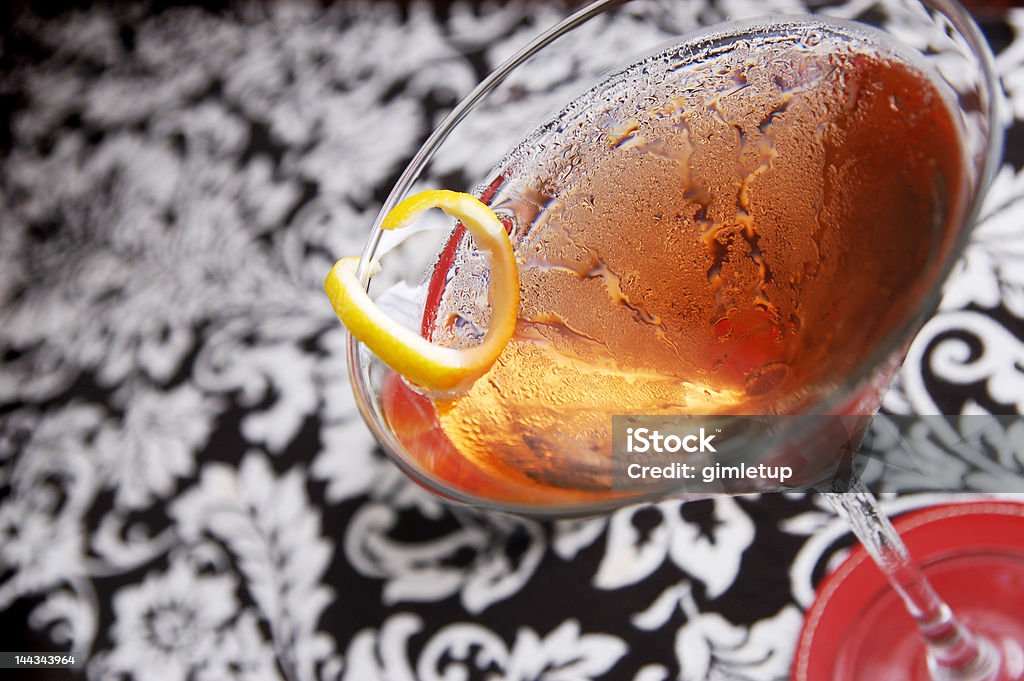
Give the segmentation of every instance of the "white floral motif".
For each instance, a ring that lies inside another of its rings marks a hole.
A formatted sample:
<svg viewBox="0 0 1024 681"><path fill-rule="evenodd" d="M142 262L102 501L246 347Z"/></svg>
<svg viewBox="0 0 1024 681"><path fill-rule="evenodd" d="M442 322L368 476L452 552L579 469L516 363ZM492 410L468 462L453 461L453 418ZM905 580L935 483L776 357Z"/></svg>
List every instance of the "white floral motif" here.
<svg viewBox="0 0 1024 681"><path fill-rule="evenodd" d="M332 195L349 197L358 201L366 201L371 187L387 177L389 173L399 170L396 161L412 151L421 131L416 124L416 105L408 99L400 99L383 106L376 98L376 92L359 91L330 96L321 103L318 113L324 131L312 149L294 161L294 169L306 178L318 180L325 192ZM376 137L372 142L368 141L364 122L371 118L378 124L389 130L389 134ZM346 163L338 164L340 158L346 159Z"/></svg>
<svg viewBox="0 0 1024 681"><path fill-rule="evenodd" d="M341 681L414 681L415 677L409 665L407 650L410 638L422 630L423 624L421 618L413 614L403 612L390 616L378 630L365 629L357 633L350 642L345 654L345 670Z"/></svg>
<svg viewBox="0 0 1024 681"><path fill-rule="evenodd" d="M361 420L351 418L344 422L325 425L321 431L322 448L315 460L311 470L315 476L328 482L326 496L332 502L336 503L366 492L375 486L379 486L396 472L392 463L374 453L375 441Z"/></svg>
<svg viewBox="0 0 1024 681"><path fill-rule="evenodd" d="M278 453L288 445L297 434L305 419L313 413L318 403L314 378L314 358L297 348L295 343L267 336L273 329L254 329L247 320L237 320L213 334L196 359L195 371L196 383L205 390L216 393L239 392L239 402L251 408L262 402L271 402L263 410L251 409L241 425L242 432L249 441L264 444L270 452ZM239 334L246 328L260 342L256 344L241 343ZM294 321L297 328L312 322L319 323L317 318ZM298 329L282 329L280 333L303 333ZM278 322L287 324L287 320L276 318Z"/></svg>
<svg viewBox="0 0 1024 681"><path fill-rule="evenodd" d="M994 319L975 311L966 310L941 313L928 322L914 341L908 353L907 364L917 370L903 374L903 384L914 411L920 414L942 414L941 410L930 395L921 370L927 363L940 379L956 384L965 384L983 381L992 399L1000 404L1011 405L1019 414L1024 412L1024 344L1011 331ZM942 338L943 334L950 330L976 338L982 349L976 356L967 343L959 338Z"/></svg>
<svg viewBox="0 0 1024 681"><path fill-rule="evenodd" d="M315 367L315 379L321 398L320 416L323 421L321 436L322 446L310 468L314 476L327 482L326 498L335 503L363 494L389 490L400 484L395 478L402 476L392 463L375 454L375 440L358 413L348 375L345 353L345 335L339 323L334 329L321 335L319 340L325 354Z"/></svg>
<svg viewBox="0 0 1024 681"><path fill-rule="evenodd" d="M1019 120L1024 120L1024 69L1024 42L1020 39L1024 32L1024 9L1018 8L1012 8L1006 14L1006 21L1014 32L1015 38L1012 44L998 55L996 59L996 68L1003 86L1009 98L1009 114Z"/></svg>
<svg viewBox="0 0 1024 681"><path fill-rule="evenodd" d="M542 679L550 681L585 681L606 674L626 651L627 645L616 637L606 634L591 633L581 634L579 622L568 619L542 638L534 631L524 626L518 629L513 646L509 649L490 631L474 624L455 624L447 626L432 637L424 649L417 665L418 677L424 681L441 681L451 677L447 671L442 672L442 660L463 660L468 662L469 652L474 645L480 646L481 651L472 662L484 668L493 664L504 672L499 678L503 681L532 681Z"/></svg>
<svg viewBox="0 0 1024 681"><path fill-rule="evenodd" d="M206 443L219 407L219 402L205 397L192 386L187 385L165 392L143 388L135 390L125 408L125 417L119 425L107 425L97 436L96 448L108 468L107 481L116 488L115 502L119 507L140 508L149 505L153 500L170 494L176 479L191 476L194 472L196 451Z"/></svg>
<svg viewBox="0 0 1024 681"><path fill-rule="evenodd" d="M617 637L601 633L581 633L580 623L568 619L543 637L528 627L519 627L511 648L494 632L476 623L455 623L447 625L430 637L415 663L415 675L407 661L409 639L422 629L422 621L416 615L401 613L388 618L378 633L365 629L354 638L346 654L348 666L342 681L445 681L458 678L468 678L472 671L489 672L487 678L493 681L586 681L604 676L627 651L626 643Z"/></svg>
<svg viewBox="0 0 1024 681"><path fill-rule="evenodd" d="M749 627L734 625L717 613L694 614L676 634L676 654L681 667L680 681L701 681L771 679L779 681L789 678L789 667L795 641L802 622L802 614L794 607L788 606L772 617L760 621Z"/></svg>
<svg viewBox="0 0 1024 681"><path fill-rule="evenodd" d="M273 648L267 644L259 630L258 620L253 612L245 610L232 625L223 629L209 661L197 672L196 677L199 681L277 681L281 679L276 663Z"/></svg>
<svg viewBox="0 0 1024 681"><path fill-rule="evenodd" d="M571 560L576 557L579 551L595 542L603 533L607 526L607 519L602 517L577 520L556 520L553 527L552 549L562 560Z"/></svg>
<svg viewBox="0 0 1024 681"><path fill-rule="evenodd" d="M500 517L480 517L461 513L459 528L436 539L413 542L395 540L391 536L399 520L398 511L390 505L375 502L366 504L357 511L347 529L345 540L345 553L350 563L364 575L386 579L384 601L390 603L405 601L437 601L459 593L463 606L471 613L480 613L491 605L516 593L534 573L546 549L546 542L542 528L533 521ZM511 559L506 549L510 542L521 542L525 545L516 561ZM466 552L472 558L463 566L452 564L451 560L458 552Z"/></svg>
<svg viewBox="0 0 1024 681"><path fill-rule="evenodd" d="M240 174L231 162L193 158L194 168L185 168L166 144L125 136L103 142L77 172L62 172L48 166L76 166L82 149L75 136L59 141L54 159L25 158L11 180L31 196L51 197L46 205L24 207L24 213L39 212L37 219L66 223L56 237L30 251L45 275L30 288L22 305L3 308L0 340L13 347L40 347L31 354L37 361L50 356L66 382L74 376L73 371L95 367L99 380L110 385L140 373L162 383L171 377L196 341L194 327L203 320L237 315L259 305L285 329L304 326L279 320L310 307L309 296L290 284L267 259L266 249L257 243L258 234L240 227L273 224L294 200L294 187L269 183L265 166L255 162ZM22 391L19 381L0 388L15 395ZM41 191L51 174L61 180ZM174 220L181 229L165 230L164 224ZM80 314L82 306L89 306L90 314ZM59 383L46 386L51 391L63 386Z"/></svg>
<svg viewBox="0 0 1024 681"><path fill-rule="evenodd" d="M966 308L972 303L990 310L1001 303L1019 318L1024 318L1024 230L1020 229L1021 214L1024 209L1024 171L1015 171L1011 166L1004 166L996 176L987 194L978 226L972 234L972 238L944 290L941 309L950 311Z"/></svg>
<svg viewBox="0 0 1024 681"><path fill-rule="evenodd" d="M358 253L369 235L375 214L372 210L356 210L349 202L330 197L321 196L303 205L291 220L289 228L280 236L279 251L290 279L297 282L304 290L313 291L322 288L324 276L341 254ZM328 313L329 309L325 299L324 312ZM341 327L338 323L339 337Z"/></svg>
<svg viewBox="0 0 1024 681"><path fill-rule="evenodd" d="M744 549L753 541L754 524L733 498L721 498L708 502L714 504L713 516L717 524L710 537L702 535L700 527L682 519L680 506L685 502L674 500L651 506L634 506L615 512L609 522L607 550L593 581L600 589L613 589L634 583L650 575L668 559L689 574L704 582L709 597L714 598L726 591L736 578ZM658 514L657 523L645 539L634 523L634 516L641 512Z"/></svg>
<svg viewBox="0 0 1024 681"><path fill-rule="evenodd" d="M7 607L18 597L43 591L83 576L86 571L83 559L85 538L83 517L98 490L96 453L89 443L103 420L103 410L94 405L74 403L43 415L34 424L33 431L21 454L14 462L10 480L11 494L0 502L0 573L5 577L0 583L0 609Z"/></svg>
<svg viewBox="0 0 1024 681"><path fill-rule="evenodd" d="M181 535L187 542L198 542L205 536L212 536L227 546L233 554L246 585L261 613L269 622L281 663L294 671L296 678L306 681L314 679L314 667L333 653L333 640L316 628L322 612L333 599L332 591L319 582L332 555L332 543L322 535L319 515L309 507L304 486L304 472L295 468L279 478L272 471L265 456L253 453L246 456L236 472L224 464L204 465L198 486L181 495L168 509Z"/></svg>
<svg viewBox="0 0 1024 681"><path fill-rule="evenodd" d="M199 575L185 561L176 561L165 574L150 573L141 584L128 586L119 591L113 598L115 621L111 631L114 648L99 658L99 666L104 669L104 675L112 678L124 673L132 673L140 681L183 681L204 665L213 652L223 628L236 613L238 606L234 593L236 582L230 575Z"/></svg>
<svg viewBox="0 0 1024 681"><path fill-rule="evenodd" d="M0 507L0 564L9 575L0 585L0 610L8 607L17 597L46 590L83 573L82 558L83 534L79 525L58 513L59 498L56 489L40 487L30 493L6 500Z"/></svg>
<svg viewBox="0 0 1024 681"><path fill-rule="evenodd" d="M680 669L679 678L683 681L708 681L718 679L740 680L788 678L788 668L797 631L802 623L802 616L796 608L788 605L773 616L755 623L750 627L734 624L717 613L700 611L693 596L690 582L683 581L666 589L647 609L634 615L632 619L635 626L643 630L656 631L665 626L677 611L682 611L687 620L676 632L675 650ZM647 673L653 677L656 673L653 669Z"/></svg>
<svg viewBox="0 0 1024 681"><path fill-rule="evenodd" d="M90 647L95 637L97 624L96 602L87 588L76 590L74 588L51 591L42 603L33 610L29 618L29 625L38 630L50 628L55 642L62 647L86 658Z"/></svg>
<svg viewBox="0 0 1024 681"><path fill-rule="evenodd" d="M483 48L503 41L514 31L516 24L523 20L521 8L514 3L492 3L485 12L474 11L473 4L465 0L452 1L448 23L451 39L461 50L466 51ZM543 6L536 9L543 11ZM538 23L535 18L533 23Z"/></svg>

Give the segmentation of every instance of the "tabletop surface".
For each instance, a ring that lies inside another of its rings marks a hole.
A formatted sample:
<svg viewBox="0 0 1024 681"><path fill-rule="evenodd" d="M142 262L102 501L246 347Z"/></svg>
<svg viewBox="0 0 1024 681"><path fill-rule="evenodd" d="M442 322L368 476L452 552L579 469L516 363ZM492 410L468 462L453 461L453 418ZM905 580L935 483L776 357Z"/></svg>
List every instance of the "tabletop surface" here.
<svg viewBox="0 0 1024 681"><path fill-rule="evenodd" d="M786 678L794 645L815 585L850 541L820 498L800 493L630 507L600 518L543 522L482 515L445 506L408 481L383 457L357 413L347 383L342 331L320 290L332 257L359 252L377 209L403 166L439 119L502 57L566 13L563 7L540 3L426 5L346 2L327 10L301 3L247 4L229 10L92 7L46 15L15 11L0 48L0 358L0 650L77 650L89 678L154 681L246 679L381 681L452 679L660 679L761 681ZM926 324L886 403L893 411L1016 414L1024 407L1024 12L994 5L980 15L1005 89L1006 154L975 233L935 317ZM892 511L933 502L933 495L888 498ZM51 670L38 678L62 678L72 672Z"/></svg>

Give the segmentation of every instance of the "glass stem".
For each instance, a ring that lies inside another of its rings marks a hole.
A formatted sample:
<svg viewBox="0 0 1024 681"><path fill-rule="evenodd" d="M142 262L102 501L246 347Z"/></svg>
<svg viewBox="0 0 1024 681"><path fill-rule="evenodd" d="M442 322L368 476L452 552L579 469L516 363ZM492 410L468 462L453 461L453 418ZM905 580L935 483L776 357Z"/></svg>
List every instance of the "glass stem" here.
<svg viewBox="0 0 1024 681"><path fill-rule="evenodd" d="M1000 665L998 649L988 641L973 634L934 590L920 569L912 562L907 549L872 493L857 479L848 492L823 494L837 512L845 520L894 589L898 592L918 626L927 650L928 667L934 681L990 681L998 678Z"/></svg>

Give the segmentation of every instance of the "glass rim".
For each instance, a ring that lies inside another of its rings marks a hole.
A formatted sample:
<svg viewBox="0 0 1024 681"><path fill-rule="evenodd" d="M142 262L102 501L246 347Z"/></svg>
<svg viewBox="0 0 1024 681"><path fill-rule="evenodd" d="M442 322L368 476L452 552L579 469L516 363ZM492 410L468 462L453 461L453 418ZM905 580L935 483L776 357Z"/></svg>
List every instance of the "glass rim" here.
<svg viewBox="0 0 1024 681"><path fill-rule="evenodd" d="M991 51L981 31L968 11L956 0L918 0L919 5L941 12L967 42L973 56L978 60L987 98L985 147L979 175L968 200L956 239L951 242L946 256L936 267L933 282L918 300L911 304L911 309L841 381L802 409L801 413L826 414L850 400L886 362L899 353L902 345L911 343L924 322L938 308L944 285L967 244L976 225L982 204L1002 156L1003 132L999 114L998 80ZM546 506L538 506L527 503L486 499L456 487L413 464L405 448L388 428L382 426L383 417L376 409L366 366L360 360L361 343L346 331L346 349L348 377L360 415L388 456L403 472L419 484L447 501L489 510L535 517L567 517L599 514L630 504L667 498L673 494L662 491L627 497L611 496L595 500L569 500ZM471 112L476 105L527 60L552 43L592 19L632 0L598 0L571 14L537 36L490 72L434 129L402 172L374 220L369 237L361 254L357 275L364 289L370 284L367 264L378 249L383 233L380 226L384 218L409 192L438 149L457 125ZM722 22L679 34L677 38L682 40L721 26ZM783 17L816 16L812 13L769 13L744 19L756 20L771 16Z"/></svg>

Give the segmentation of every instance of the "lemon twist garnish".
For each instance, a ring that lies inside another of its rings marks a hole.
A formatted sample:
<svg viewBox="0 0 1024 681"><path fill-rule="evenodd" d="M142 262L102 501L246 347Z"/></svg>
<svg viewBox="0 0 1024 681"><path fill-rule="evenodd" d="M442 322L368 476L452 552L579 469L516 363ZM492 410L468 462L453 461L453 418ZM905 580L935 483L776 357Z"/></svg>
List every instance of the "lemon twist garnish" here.
<svg viewBox="0 0 1024 681"><path fill-rule="evenodd" d="M470 194L444 190L433 190L419 193L403 200L384 219L380 228L388 230L405 227L424 211L436 207L464 224L479 248L489 253L491 274L488 294L492 310L489 327L481 343L466 350L447 348L432 343L386 316L366 294L356 275L360 257L349 257L338 260L325 279L325 290L338 317L352 335L367 346L382 361L410 381L428 390L448 391L466 388L489 369L512 337L519 308L519 277L512 244L503 225L491 209ZM379 263L370 264L370 277L380 271Z"/></svg>

